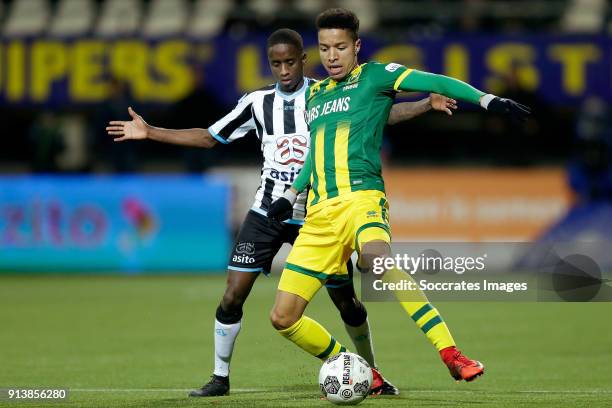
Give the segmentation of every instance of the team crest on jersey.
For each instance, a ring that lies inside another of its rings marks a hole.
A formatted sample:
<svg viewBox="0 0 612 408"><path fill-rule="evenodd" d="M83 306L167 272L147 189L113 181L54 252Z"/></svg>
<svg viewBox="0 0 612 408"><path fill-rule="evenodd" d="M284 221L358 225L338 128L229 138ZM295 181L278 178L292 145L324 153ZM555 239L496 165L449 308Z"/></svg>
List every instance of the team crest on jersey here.
<svg viewBox="0 0 612 408"><path fill-rule="evenodd" d="M311 98L320 91L321 87L321 82L323 81L318 81L310 86L309 95L309 99Z"/></svg>
<svg viewBox="0 0 612 408"><path fill-rule="evenodd" d="M295 163L303 165L305 160L308 149L308 141L306 137L301 135L280 136L276 141L276 145L277 149L274 155L275 161L283 165L287 165Z"/></svg>
<svg viewBox="0 0 612 408"><path fill-rule="evenodd" d="M347 84L351 84L356 82L359 78L362 72L362 66L358 66L352 71L348 79L347 80Z"/></svg>

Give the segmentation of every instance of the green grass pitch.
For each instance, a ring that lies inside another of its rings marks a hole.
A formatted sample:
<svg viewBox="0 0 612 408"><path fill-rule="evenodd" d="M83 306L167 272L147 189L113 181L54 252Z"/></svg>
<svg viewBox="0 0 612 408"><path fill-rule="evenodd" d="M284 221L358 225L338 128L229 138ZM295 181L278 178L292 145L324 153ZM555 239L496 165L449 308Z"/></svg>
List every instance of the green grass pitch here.
<svg viewBox="0 0 612 408"><path fill-rule="evenodd" d="M135 407L256 406L332 406L328 402L320 400L317 381L319 362L276 334L268 320L277 280L260 277L247 303L242 331L238 340L232 366L232 396L208 399L188 399L187 391L207 381L212 369L212 318L224 287L224 276L190 276L138 277L98 276L0 276L0 387L66 387L71 390L68 401L49 403L0 401L1 406ZM366 399L361 406L428 407L579 407L612 406L612 304L514 303L464 303L437 303L460 346L468 355L482 360L486 366L486 375L472 383L454 383L437 354L398 305L393 303L369 303L368 307L378 361L383 373L402 390L401 396ZM350 346L342 324L326 294L321 292L307 311L308 315L320 321L342 342Z"/></svg>

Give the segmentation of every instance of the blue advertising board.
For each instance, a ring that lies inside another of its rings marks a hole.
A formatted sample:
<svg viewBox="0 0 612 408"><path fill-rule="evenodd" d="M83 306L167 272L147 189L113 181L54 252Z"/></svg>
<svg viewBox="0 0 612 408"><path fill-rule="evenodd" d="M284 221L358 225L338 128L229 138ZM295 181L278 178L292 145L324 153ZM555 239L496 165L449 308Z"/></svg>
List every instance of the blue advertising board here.
<svg viewBox="0 0 612 408"><path fill-rule="evenodd" d="M91 272L192 271L219 271L225 269L230 243L228 227L230 188L224 180L208 177L192 176L1 176L0 181L0 272Z"/></svg>
<svg viewBox="0 0 612 408"><path fill-rule="evenodd" d="M64 106L68 104L95 104L107 100L111 91L111 78L127 82L133 98L140 103L173 103L187 96L196 86L210 88L220 99L210 102L231 105L243 94L273 82L266 58L266 32L238 41L225 34L206 41L182 37L153 40L139 37L111 39L80 37L67 39L47 38L7 38L0 40L0 104ZM415 68L456 77L488 92L499 92L508 75L514 69L525 89L536 93L549 103L556 105L574 105L592 94L612 103L612 38L601 35L475 35L448 35L439 38L388 42L372 37L364 36L359 61L397 62ZM307 55L306 75L321 78L326 76L320 64L315 32L304 32L304 42ZM203 81L197 81L194 68L204 72Z"/></svg>

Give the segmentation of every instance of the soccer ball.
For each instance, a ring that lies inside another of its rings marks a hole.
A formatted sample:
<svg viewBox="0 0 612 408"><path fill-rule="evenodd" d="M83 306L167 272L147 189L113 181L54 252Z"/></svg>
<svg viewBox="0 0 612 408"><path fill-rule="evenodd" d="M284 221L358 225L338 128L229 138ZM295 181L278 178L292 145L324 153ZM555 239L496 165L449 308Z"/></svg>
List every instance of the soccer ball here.
<svg viewBox="0 0 612 408"><path fill-rule="evenodd" d="M331 357L323 363L319 373L319 383L321 391L327 400L335 404L344 405L355 405L364 400L369 393L373 378L372 371L368 363L361 357L355 354L347 352L342 352Z"/></svg>

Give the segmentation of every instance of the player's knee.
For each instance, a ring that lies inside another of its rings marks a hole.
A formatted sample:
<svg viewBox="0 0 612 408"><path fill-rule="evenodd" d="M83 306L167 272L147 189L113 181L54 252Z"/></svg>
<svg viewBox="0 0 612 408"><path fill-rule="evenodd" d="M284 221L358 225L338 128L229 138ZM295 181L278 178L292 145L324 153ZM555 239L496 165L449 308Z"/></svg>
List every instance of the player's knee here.
<svg viewBox="0 0 612 408"><path fill-rule="evenodd" d="M334 303L338 310L341 314L348 314L355 310L357 300L354 298L348 298L350 299L345 299L337 300L339 299L334 299Z"/></svg>
<svg viewBox="0 0 612 408"><path fill-rule="evenodd" d="M285 312L274 307L270 314L270 320L273 327L277 330L283 330L288 328L292 326L296 323L299 318Z"/></svg>
<svg viewBox="0 0 612 408"><path fill-rule="evenodd" d="M242 309L226 309L222 304L217 307L216 313L216 317L215 315L217 321L223 324L233 324L237 323L241 320L243 313Z"/></svg>
<svg viewBox="0 0 612 408"><path fill-rule="evenodd" d="M241 310L247 297L235 289L228 287L225 292L222 299L221 304L225 310Z"/></svg>
<svg viewBox="0 0 612 408"><path fill-rule="evenodd" d="M364 323L367 318L367 311L363 303L358 300L359 299L354 298L349 301L343 301L337 305L341 315L341 317L345 324L349 325L354 327L359 326Z"/></svg>

